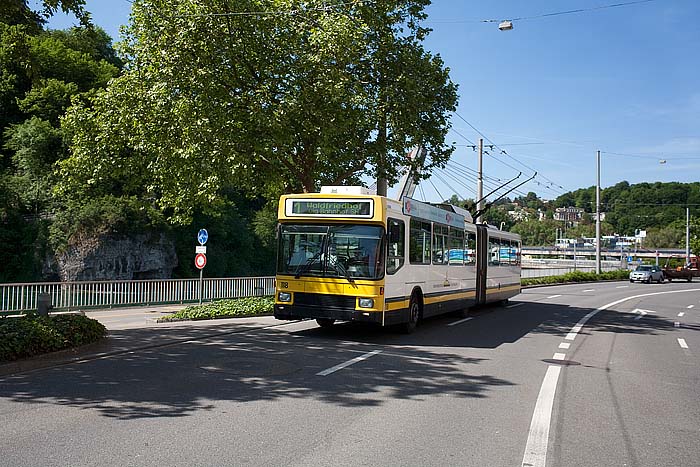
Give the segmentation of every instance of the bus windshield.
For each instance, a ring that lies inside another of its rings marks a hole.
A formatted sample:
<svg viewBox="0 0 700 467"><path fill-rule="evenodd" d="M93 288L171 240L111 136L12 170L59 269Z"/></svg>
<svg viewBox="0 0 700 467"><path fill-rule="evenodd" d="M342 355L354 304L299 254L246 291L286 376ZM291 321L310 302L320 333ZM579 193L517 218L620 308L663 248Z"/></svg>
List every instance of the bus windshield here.
<svg viewBox="0 0 700 467"><path fill-rule="evenodd" d="M349 280L358 279L380 279L384 273L384 260L383 249L384 229L380 226L348 224L281 224L280 231L277 273L297 276L344 277Z"/></svg>

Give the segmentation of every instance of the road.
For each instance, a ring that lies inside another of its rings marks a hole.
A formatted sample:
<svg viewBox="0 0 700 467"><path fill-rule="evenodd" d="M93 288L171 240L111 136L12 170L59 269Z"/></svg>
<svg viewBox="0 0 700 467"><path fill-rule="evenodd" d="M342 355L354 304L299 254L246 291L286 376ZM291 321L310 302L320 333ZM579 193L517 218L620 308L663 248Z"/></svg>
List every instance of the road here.
<svg viewBox="0 0 700 467"><path fill-rule="evenodd" d="M635 284L609 282L528 289L506 305L476 312L467 320L447 316L424 322L413 335L405 336L384 330L344 324L323 331L312 322L279 323L270 318L259 319L253 327L210 322L192 339L72 364L0 378L0 424L3 428L2 466L242 465L535 466L661 466L698 465L700 454L700 283ZM158 331L155 322L136 328L127 320L116 336Z"/></svg>

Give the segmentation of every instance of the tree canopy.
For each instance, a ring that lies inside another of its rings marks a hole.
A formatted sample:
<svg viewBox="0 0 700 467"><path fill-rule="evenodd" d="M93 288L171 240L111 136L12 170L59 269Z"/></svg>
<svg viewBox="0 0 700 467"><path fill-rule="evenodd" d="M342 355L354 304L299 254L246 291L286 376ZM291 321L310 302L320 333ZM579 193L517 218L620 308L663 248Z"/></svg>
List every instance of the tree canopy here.
<svg viewBox="0 0 700 467"><path fill-rule="evenodd" d="M456 107L456 87L440 57L425 50L421 43L429 31L419 25L429 0L389 0L345 2L332 5L322 1L276 0L214 1L166 0L135 0L132 9L132 18L122 50L127 60L126 72L93 98L71 108L64 123L72 138L70 159L61 163L65 192L100 190L116 184L111 180L127 173L140 175L130 178L176 220L187 220L195 207L216 205L222 189L232 183L275 198L283 191L314 191L322 184L357 184L364 177L384 177L395 183L402 165L416 164L405 157L411 147L421 144L431 154L421 173L426 176L432 167L445 164L454 147L444 142L449 126L448 116Z"/></svg>

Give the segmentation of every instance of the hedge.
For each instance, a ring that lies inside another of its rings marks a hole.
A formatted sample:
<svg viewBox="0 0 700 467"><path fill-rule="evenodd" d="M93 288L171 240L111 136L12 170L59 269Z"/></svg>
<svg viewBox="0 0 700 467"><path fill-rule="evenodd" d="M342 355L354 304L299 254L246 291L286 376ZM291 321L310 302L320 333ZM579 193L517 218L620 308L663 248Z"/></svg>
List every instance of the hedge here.
<svg viewBox="0 0 700 467"><path fill-rule="evenodd" d="M21 317L10 317L0 318L0 361L10 361L87 344L97 341L106 335L106 328L99 322L81 315L67 315L44 316L28 315Z"/></svg>
<svg viewBox="0 0 700 467"><path fill-rule="evenodd" d="M229 299L212 302L206 304L190 306L158 320L159 321L196 320L264 315L273 313L274 299L270 296L266 297L251 297L235 299Z"/></svg>

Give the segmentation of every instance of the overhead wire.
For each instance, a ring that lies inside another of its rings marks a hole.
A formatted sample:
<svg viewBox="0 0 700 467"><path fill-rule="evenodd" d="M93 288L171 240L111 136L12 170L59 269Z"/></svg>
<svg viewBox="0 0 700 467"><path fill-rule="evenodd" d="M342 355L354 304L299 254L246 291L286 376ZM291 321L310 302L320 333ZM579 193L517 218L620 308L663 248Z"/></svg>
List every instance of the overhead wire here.
<svg viewBox="0 0 700 467"><path fill-rule="evenodd" d="M455 115L468 125L484 139L491 144L488 146L492 146L500 151L500 154L504 155L534 173L537 173L537 177L547 181L551 185L541 185L560 195L564 193L564 188L552 180L545 176L539 171L512 156L501 147L493 141L457 112L454 112ZM494 156L494 160L498 161L502 164L514 170L518 171L520 170ZM551 187L552 185L557 187L563 191L559 191Z"/></svg>
<svg viewBox="0 0 700 467"><path fill-rule="evenodd" d="M658 0L638 0L634 1L603 5L595 7L583 8L553 12L535 15L511 18L509 21L523 21L542 18L581 13L599 10L614 8L652 2ZM465 23L499 23L503 21L503 19L476 19L454 20L441 20L426 20L430 23L442 23L446 24L450 23L454 24Z"/></svg>

